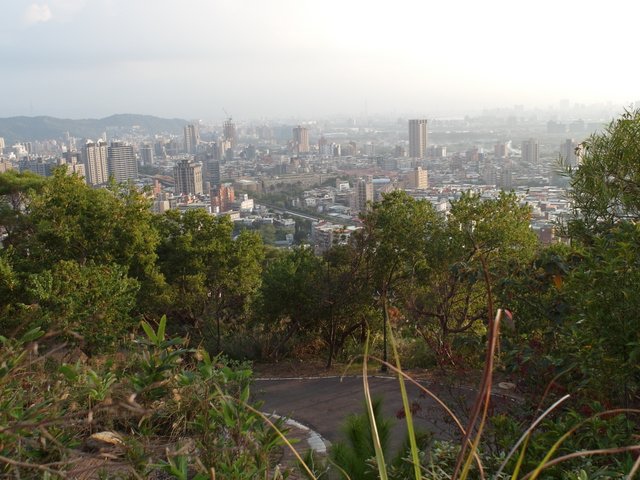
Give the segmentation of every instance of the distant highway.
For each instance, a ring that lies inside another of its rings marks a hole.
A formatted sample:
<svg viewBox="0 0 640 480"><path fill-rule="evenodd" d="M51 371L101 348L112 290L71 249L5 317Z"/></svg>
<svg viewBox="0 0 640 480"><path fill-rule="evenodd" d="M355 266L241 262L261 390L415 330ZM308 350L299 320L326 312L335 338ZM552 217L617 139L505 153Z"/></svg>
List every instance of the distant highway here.
<svg viewBox="0 0 640 480"><path fill-rule="evenodd" d="M259 205L262 205L277 213L284 214L309 220L316 222L325 220L339 224L348 225L355 225L356 223L351 220L340 219L334 218L328 215L318 216L311 215L307 213L303 213L286 209L273 205L262 202L258 202Z"/></svg>

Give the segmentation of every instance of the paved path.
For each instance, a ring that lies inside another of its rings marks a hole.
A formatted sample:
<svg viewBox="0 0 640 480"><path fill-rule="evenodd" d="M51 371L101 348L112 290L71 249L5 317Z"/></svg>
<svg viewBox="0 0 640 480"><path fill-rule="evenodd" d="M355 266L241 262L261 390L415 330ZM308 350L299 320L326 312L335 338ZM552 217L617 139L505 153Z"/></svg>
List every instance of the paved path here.
<svg viewBox="0 0 640 480"><path fill-rule="evenodd" d="M364 399L362 377L326 377L305 379L257 379L253 385L253 398L264 402L261 411L272 412L292 418L316 431L331 443L341 439L341 429L347 414L364 412ZM415 425L419 428L433 432L436 437L442 439L458 438L455 428L434 400L421 396L418 387L407 384L407 388L410 402L414 402L418 410L415 416ZM397 378L370 377L369 382L373 397L383 397L383 409L386 415L393 418L392 447L398 446L404 438L406 429L405 420L397 417L398 412L402 412L402 403ZM462 422L466 423L466 412L475 398L475 394L471 389L460 386L448 387L440 385L429 385L428 388L442 399L459 417ZM512 402L508 400L495 399L494 404L501 409L507 408Z"/></svg>

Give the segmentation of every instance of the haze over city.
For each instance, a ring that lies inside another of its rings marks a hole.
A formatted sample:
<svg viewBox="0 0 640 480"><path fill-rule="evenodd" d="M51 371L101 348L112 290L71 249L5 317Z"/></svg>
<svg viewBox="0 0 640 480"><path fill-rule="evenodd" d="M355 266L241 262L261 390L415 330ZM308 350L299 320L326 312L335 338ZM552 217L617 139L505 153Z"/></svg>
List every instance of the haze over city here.
<svg viewBox="0 0 640 480"><path fill-rule="evenodd" d="M511 2L492 0L483 2L353 1L239 1L43 0L34 1L4 0L0 48L3 94L0 100L0 116L45 115L74 118L98 117L125 112L210 120L222 119L224 107L236 117L307 117L336 114L426 115L430 117L470 114L489 108L523 105L527 108L555 105L563 99L582 104L608 102L623 106L639 99L640 66L634 61L635 33L628 23L639 16L640 7L626 1L594 2L564 1Z"/></svg>

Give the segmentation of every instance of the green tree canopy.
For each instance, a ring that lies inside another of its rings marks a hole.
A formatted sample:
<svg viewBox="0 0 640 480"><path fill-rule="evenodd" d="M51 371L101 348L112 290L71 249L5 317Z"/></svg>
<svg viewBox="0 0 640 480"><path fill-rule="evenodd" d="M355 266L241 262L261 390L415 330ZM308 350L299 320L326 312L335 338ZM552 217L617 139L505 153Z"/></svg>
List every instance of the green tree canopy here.
<svg viewBox="0 0 640 480"><path fill-rule="evenodd" d="M372 298L376 299L383 316L383 331L385 335L389 320L389 308L392 303L401 303L414 281L416 273L425 267L427 260L423 246L430 243L433 234L443 221L429 202L412 198L405 191L394 191L384 196L382 201L374 203L362 217L363 227L355 236L356 248L363 253L365 264L366 280L370 286Z"/></svg>
<svg viewBox="0 0 640 480"><path fill-rule="evenodd" d="M466 193L458 200L452 202L450 213L447 219L433 225L428 241L421 243L425 264L418 272L418 280L415 284L408 305L409 312L419 331L437 353L442 361L453 360L449 335L469 331L483 320L487 321L495 315L492 311L494 292L500 278L516 265L529 260L535 252L538 240L529 225L530 209L529 205L520 205L515 194L502 192L497 198L484 199L474 193Z"/></svg>
<svg viewBox="0 0 640 480"><path fill-rule="evenodd" d="M4 233L6 237L2 244L9 245L13 242L13 234L16 227L19 223L29 203L30 198L44 186L45 182L45 178L30 172L19 173L13 170L8 171L0 174L0 240Z"/></svg>
<svg viewBox="0 0 640 480"><path fill-rule="evenodd" d="M159 265L171 288L170 302L163 306L174 319L203 333L215 324L216 348L221 349L221 322L227 323L245 314L252 296L260 285L264 247L258 235L244 231L234 241L231 236L233 227L228 217L215 217L202 210L189 210L183 214L173 210L158 218L158 228L162 239L158 247Z"/></svg>
<svg viewBox="0 0 640 480"><path fill-rule="evenodd" d="M290 339L296 334L317 331L317 322L320 317L319 307L321 303L320 292L317 288L317 280L322 274L322 260L314 254L310 248L297 248L276 258L265 268L262 284L260 288L259 307L258 314L262 323L279 337L269 353L273 355L279 354Z"/></svg>
<svg viewBox="0 0 640 480"><path fill-rule="evenodd" d="M154 282L160 282L155 266L158 235L151 222L152 218L148 200L134 186L114 186L110 189L91 189L78 176L66 176L63 171L58 170L53 177L47 179L41 191L32 195L30 202L11 244L20 260L20 270L38 272L50 268L58 262L64 260L74 261L82 265L88 262L99 264L117 264L126 267L128 276L141 280L147 289Z"/></svg>
<svg viewBox="0 0 640 480"><path fill-rule="evenodd" d="M595 133L582 143L581 162L577 168L569 170L570 186L570 195L574 209L574 215L569 225L569 233L576 238L583 238L591 234L605 231L621 220L636 220L640 218L640 110L626 112L619 118L613 121L600 133Z"/></svg>
<svg viewBox="0 0 640 480"><path fill-rule="evenodd" d="M114 340L133 325L134 314L142 312L162 288L163 280L155 265L158 236L151 222L152 217L146 197L132 186L113 186L109 189L91 189L78 177L57 169L53 177L45 178L13 173L0 176L6 206L11 205L12 223L2 251L0 265L6 277L0 284L0 296L10 298L2 312L3 327L40 325L87 335L85 345L93 349L113 345Z"/></svg>
<svg viewBox="0 0 640 480"><path fill-rule="evenodd" d="M316 279L316 287L320 296L318 326L320 334L327 346L327 368L330 368L334 359L340 352L351 335L359 331L361 341L365 338L364 332L369 321L375 314L375 310L371 304L371 294L363 268L365 261L363 255L351 245L335 245L323 257L320 275Z"/></svg>

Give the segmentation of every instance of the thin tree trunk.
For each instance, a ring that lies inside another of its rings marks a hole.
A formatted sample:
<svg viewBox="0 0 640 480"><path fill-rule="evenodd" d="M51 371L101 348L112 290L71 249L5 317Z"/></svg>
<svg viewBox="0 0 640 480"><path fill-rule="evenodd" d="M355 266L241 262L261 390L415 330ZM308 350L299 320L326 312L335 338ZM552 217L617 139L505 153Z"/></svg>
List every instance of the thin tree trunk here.
<svg viewBox="0 0 640 480"><path fill-rule="evenodd" d="M333 305L331 305L330 310L330 314L329 319L330 317L329 328L329 350L327 362L326 369L330 369L332 365L332 361L334 356L334 346L336 341L336 337L335 330L336 330L334 317L333 314Z"/></svg>

